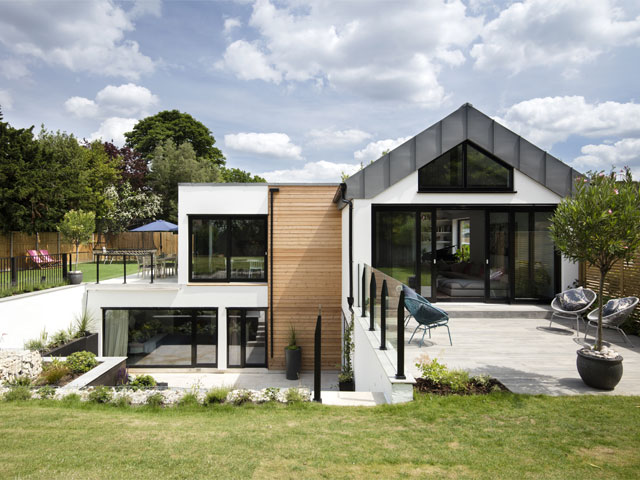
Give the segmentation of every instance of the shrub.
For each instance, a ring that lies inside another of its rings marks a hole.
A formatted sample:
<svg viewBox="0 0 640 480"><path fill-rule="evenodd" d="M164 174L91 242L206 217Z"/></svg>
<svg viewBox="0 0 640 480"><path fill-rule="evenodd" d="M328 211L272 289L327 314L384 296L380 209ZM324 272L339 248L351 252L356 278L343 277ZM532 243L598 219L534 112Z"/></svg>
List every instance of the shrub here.
<svg viewBox="0 0 640 480"><path fill-rule="evenodd" d="M55 394L55 388L52 387L47 385L48 386L41 387L37 392L40 398L43 399L47 399L52 398Z"/></svg>
<svg viewBox="0 0 640 480"><path fill-rule="evenodd" d="M111 402L113 395L111 388L104 386L97 386L90 392L87 399L91 402L105 404Z"/></svg>
<svg viewBox="0 0 640 480"><path fill-rule="evenodd" d="M444 365L440 363L435 359L429 361L429 357L421 358L415 366L421 370L422 377L436 384L444 386L449 386L453 392L462 392L466 390L470 382L470 377L467 371L461 370L450 370Z"/></svg>
<svg viewBox="0 0 640 480"><path fill-rule="evenodd" d="M164 397L160 392L156 392L152 394L147 398L147 405L148 405L155 408L156 407L161 407L164 403Z"/></svg>
<svg viewBox="0 0 640 480"><path fill-rule="evenodd" d="M279 393L281 388L269 387L265 389L264 394L268 402L274 402L278 401Z"/></svg>
<svg viewBox="0 0 640 480"><path fill-rule="evenodd" d="M155 380L152 376L148 375L138 375L129 383L129 387L135 390L144 389L154 388L157 384Z"/></svg>
<svg viewBox="0 0 640 480"><path fill-rule="evenodd" d="M130 406L132 404L132 400L130 396L128 395L119 395L121 396L114 397L112 400L112 404L117 407L121 408Z"/></svg>
<svg viewBox="0 0 640 480"><path fill-rule="evenodd" d="M39 376L38 383L42 384L51 385L55 385L59 383L59 381L67 375L71 373L71 371L67 365L58 359L54 359L43 371Z"/></svg>
<svg viewBox="0 0 640 480"><path fill-rule="evenodd" d="M32 385L32 381L30 377L29 377L25 375L22 376L14 377L10 380L5 381L5 385L12 387L16 387L20 386L29 387Z"/></svg>
<svg viewBox="0 0 640 480"><path fill-rule="evenodd" d="M232 401L234 405L242 405L246 403L251 403L253 399L252 398L252 392L248 390L244 389L239 389L234 392L233 395Z"/></svg>
<svg viewBox="0 0 640 480"><path fill-rule="evenodd" d="M298 388L289 388L285 393L285 400L287 404L297 403L301 403L305 400L304 396Z"/></svg>
<svg viewBox="0 0 640 480"><path fill-rule="evenodd" d="M68 356L66 360L66 364L69 369L74 373L78 373L82 374L87 372L93 368L98 365L95 354L91 352L83 351L75 352Z"/></svg>
<svg viewBox="0 0 640 480"><path fill-rule="evenodd" d="M189 406L199 405L199 401L197 396L195 393L191 392L183 395L178 402L178 405L182 407Z"/></svg>
<svg viewBox="0 0 640 480"><path fill-rule="evenodd" d="M215 387L207 392L204 400L204 404L206 405L221 404L225 402L228 395L230 391L230 389L226 387Z"/></svg>
<svg viewBox="0 0 640 480"><path fill-rule="evenodd" d="M3 400L6 401L20 401L29 400L32 398L32 394L30 388L26 386L20 385L22 386L17 386L13 387L8 391L4 393Z"/></svg>
<svg viewBox="0 0 640 480"><path fill-rule="evenodd" d="M85 309L81 314L77 315L74 320L74 324L73 328L74 332L73 337L75 338L79 338L90 335L92 330L95 328L95 321L91 314Z"/></svg>
<svg viewBox="0 0 640 480"><path fill-rule="evenodd" d="M64 330L60 330L52 335L50 343L47 346L47 348L54 348L54 347L66 344L70 339L69 331Z"/></svg>

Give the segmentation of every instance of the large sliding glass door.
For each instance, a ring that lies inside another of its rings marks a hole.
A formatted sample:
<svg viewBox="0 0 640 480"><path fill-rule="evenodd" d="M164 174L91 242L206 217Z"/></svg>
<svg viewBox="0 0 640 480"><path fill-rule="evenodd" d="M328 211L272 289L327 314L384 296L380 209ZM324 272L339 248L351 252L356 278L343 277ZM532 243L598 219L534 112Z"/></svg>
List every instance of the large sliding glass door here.
<svg viewBox="0 0 640 480"><path fill-rule="evenodd" d="M443 207L422 205L394 207L395 206L373 206L373 266L413 288L431 301L475 301L498 302L523 301L546 301L554 296L558 282L559 260L548 232L549 219L554 207L473 206L469 208L454 206Z"/></svg>
<svg viewBox="0 0 640 480"><path fill-rule="evenodd" d="M228 366L233 368L254 367L265 367L267 362L266 351L266 311L262 309L227 309L227 315L228 359Z"/></svg>

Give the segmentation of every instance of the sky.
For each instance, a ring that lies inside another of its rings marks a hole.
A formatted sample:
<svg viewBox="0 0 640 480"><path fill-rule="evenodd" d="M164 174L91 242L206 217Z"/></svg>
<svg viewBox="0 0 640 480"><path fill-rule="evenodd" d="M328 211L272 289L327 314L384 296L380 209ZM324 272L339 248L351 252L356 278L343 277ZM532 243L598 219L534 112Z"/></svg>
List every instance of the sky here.
<svg viewBox="0 0 640 480"><path fill-rule="evenodd" d="M467 0L344 0L340 1L258 0L215 1L163 0L118 1L100 0L0 0L0 109L11 126L64 131L82 138L124 142L124 135L138 120L163 110L177 109L190 114L211 130L230 167L242 168L273 182L339 182L342 173L349 174L432 125L467 102L581 172L630 166L637 179L640 175L640 4L637 0L533 0L511 1Z"/></svg>

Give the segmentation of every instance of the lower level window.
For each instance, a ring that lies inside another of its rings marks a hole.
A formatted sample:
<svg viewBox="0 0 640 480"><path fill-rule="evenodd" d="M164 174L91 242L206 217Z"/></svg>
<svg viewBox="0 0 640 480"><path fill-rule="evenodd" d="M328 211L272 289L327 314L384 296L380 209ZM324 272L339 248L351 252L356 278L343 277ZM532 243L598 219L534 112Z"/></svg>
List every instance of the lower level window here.
<svg viewBox="0 0 640 480"><path fill-rule="evenodd" d="M191 308L175 309L160 309L103 309L103 326L104 338L103 351L105 356L127 356L127 365L139 367L200 366L217 366L217 341L218 333L217 309L195 309Z"/></svg>

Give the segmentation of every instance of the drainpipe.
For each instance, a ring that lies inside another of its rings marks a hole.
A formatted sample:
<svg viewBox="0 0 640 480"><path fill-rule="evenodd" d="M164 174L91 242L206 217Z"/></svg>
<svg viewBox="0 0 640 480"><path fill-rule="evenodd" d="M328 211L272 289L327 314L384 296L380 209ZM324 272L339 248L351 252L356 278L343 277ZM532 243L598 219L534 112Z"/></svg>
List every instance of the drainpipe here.
<svg viewBox="0 0 640 480"><path fill-rule="evenodd" d="M353 312L354 297L353 296L353 246L352 242L353 232L353 201L346 198L346 190L347 188L346 183L341 183L340 187L341 191L341 202L349 205L349 242L348 246L349 260L349 295L347 299L350 311Z"/></svg>
<svg viewBox="0 0 640 480"><path fill-rule="evenodd" d="M274 277L273 270L273 231L274 209L274 194L280 191L278 187L269 188L270 198L270 209L269 213L270 217L270 253L269 257L270 265L270 274L269 278L270 292L269 308L270 316L270 326L269 330L270 334L270 355L273 359L274 351L274 333L273 294Z"/></svg>

